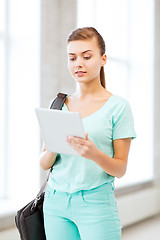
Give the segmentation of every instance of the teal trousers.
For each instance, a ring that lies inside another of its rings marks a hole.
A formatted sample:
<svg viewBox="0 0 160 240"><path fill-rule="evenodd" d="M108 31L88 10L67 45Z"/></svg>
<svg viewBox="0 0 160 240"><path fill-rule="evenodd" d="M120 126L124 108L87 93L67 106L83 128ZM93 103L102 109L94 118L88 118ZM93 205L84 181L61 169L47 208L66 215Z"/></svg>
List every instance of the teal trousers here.
<svg viewBox="0 0 160 240"><path fill-rule="evenodd" d="M66 192L62 192L52 189L48 186L45 193L45 197L43 206L44 222L45 229L46 235L47 240L121 240L121 227L116 201L114 194L114 188L111 183L106 183L98 187L88 190L82 190L71 194Z"/></svg>

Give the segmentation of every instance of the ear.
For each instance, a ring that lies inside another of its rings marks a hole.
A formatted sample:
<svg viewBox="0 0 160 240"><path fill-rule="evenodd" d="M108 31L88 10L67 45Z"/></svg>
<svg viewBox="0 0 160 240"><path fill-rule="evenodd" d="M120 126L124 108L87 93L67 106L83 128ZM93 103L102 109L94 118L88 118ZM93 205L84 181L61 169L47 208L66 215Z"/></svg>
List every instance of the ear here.
<svg viewBox="0 0 160 240"><path fill-rule="evenodd" d="M101 66L104 66L106 64L107 60L107 56L108 55L104 54L102 56L102 62Z"/></svg>

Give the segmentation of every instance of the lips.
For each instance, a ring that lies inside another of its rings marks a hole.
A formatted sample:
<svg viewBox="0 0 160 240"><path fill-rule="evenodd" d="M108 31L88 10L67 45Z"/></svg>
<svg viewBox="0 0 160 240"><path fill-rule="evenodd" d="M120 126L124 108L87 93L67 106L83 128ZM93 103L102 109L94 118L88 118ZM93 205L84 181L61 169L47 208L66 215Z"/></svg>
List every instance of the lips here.
<svg viewBox="0 0 160 240"><path fill-rule="evenodd" d="M78 76L82 76L87 72L83 71L77 71L74 73Z"/></svg>

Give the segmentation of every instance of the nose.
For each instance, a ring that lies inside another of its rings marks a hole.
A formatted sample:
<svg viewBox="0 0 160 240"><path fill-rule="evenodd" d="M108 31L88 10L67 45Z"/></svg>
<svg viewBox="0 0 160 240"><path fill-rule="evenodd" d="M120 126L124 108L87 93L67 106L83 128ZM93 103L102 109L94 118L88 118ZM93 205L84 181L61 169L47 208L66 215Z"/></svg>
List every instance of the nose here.
<svg viewBox="0 0 160 240"><path fill-rule="evenodd" d="M83 67L83 60L79 57L77 57L76 62L75 64L77 68L79 67Z"/></svg>

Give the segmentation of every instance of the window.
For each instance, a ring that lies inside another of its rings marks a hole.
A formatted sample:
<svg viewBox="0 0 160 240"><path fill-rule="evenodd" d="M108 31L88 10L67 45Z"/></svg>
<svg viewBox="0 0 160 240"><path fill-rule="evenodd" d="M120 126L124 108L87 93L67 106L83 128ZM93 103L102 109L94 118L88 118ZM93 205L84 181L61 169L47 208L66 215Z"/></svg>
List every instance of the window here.
<svg viewBox="0 0 160 240"><path fill-rule="evenodd" d="M106 43L106 51L108 58L105 68L106 80L106 88L113 93L121 96L125 98L130 102L132 110L134 116L135 128L138 137L132 141L129 157L127 172L123 178L116 181L116 186L121 187L127 185L131 185L148 181L153 180L153 79L153 58L154 28L153 16L154 10L154 1L150 0L132 0L128 1L126 0L89 0L91 1L78 0L78 27L93 26L102 34Z"/></svg>
<svg viewBox="0 0 160 240"><path fill-rule="evenodd" d="M0 0L0 133L0 200L18 200L26 202L28 198L35 197L35 191L38 190L39 184L39 128L34 109L39 105L39 46L40 34L39 19L40 5L39 1L23 1L21 2L16 0L10 1Z"/></svg>
<svg viewBox="0 0 160 240"><path fill-rule="evenodd" d="M1 132L0 137L0 198L4 197L5 193L5 183L7 180L5 181L4 179L6 174L5 169L4 153L5 151L5 138L6 134L5 123L5 104L4 106L5 98L5 72L6 52L6 45L7 39L6 41L7 35L6 30L5 11L6 8L4 0L1 0L0 3L0 134Z"/></svg>

